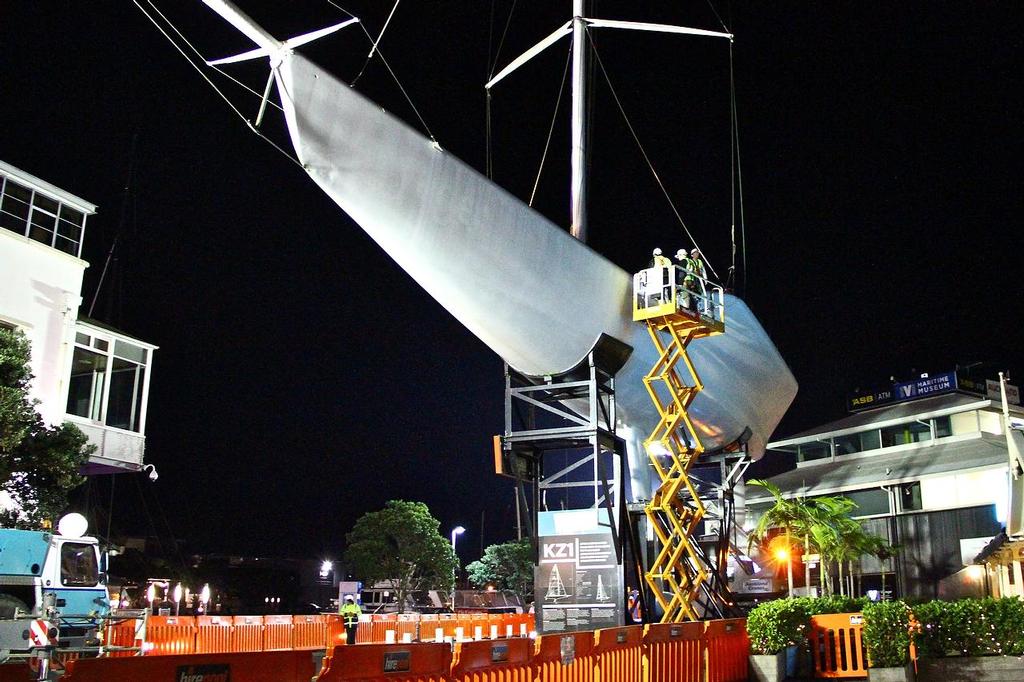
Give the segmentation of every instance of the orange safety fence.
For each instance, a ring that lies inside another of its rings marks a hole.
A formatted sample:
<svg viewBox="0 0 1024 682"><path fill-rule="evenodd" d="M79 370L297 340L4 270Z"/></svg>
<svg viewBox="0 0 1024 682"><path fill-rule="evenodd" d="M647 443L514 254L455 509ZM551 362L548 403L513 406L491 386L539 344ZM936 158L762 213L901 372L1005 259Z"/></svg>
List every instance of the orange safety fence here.
<svg viewBox="0 0 1024 682"><path fill-rule="evenodd" d="M79 659L68 663L64 674L61 678L61 682L138 682L152 680L243 680L247 682L307 682L317 673L312 653L305 651L280 651L191 655L184 656L174 655L148 657Z"/></svg>
<svg viewBox="0 0 1024 682"><path fill-rule="evenodd" d="M196 653L196 626L195 617L163 616L150 616L146 623L144 651L144 655L176 655Z"/></svg>
<svg viewBox="0 0 1024 682"><path fill-rule="evenodd" d="M596 631L595 636L594 656L596 660L596 681L601 682L643 682L642 660L643 656L643 626L631 626L629 627L604 629Z"/></svg>
<svg viewBox="0 0 1024 682"><path fill-rule="evenodd" d="M699 622L673 624L653 624L648 626L643 640L647 651L647 674L646 679L650 682L701 682L704 678L704 661L706 646L704 623Z"/></svg>
<svg viewBox="0 0 1024 682"><path fill-rule="evenodd" d="M293 619L292 615L268 615L263 617L264 622L262 651L286 650L292 649L292 639Z"/></svg>
<svg viewBox="0 0 1024 682"><path fill-rule="evenodd" d="M722 620L708 621L704 623L705 630L704 637L706 644L705 654L706 666L706 682L745 682L748 678L748 658L750 651L745 619L728 619Z"/></svg>
<svg viewBox="0 0 1024 682"><path fill-rule="evenodd" d="M232 651L232 640L233 618L229 616L195 616L196 626L196 639L195 652L200 654L207 653L224 653Z"/></svg>
<svg viewBox="0 0 1024 682"><path fill-rule="evenodd" d="M455 656L456 660L452 667L451 679L455 682L533 682L533 662L534 642L528 639L503 639L505 640L464 642L456 645Z"/></svg>
<svg viewBox="0 0 1024 682"><path fill-rule="evenodd" d="M863 615L858 613L844 613L812 616L809 637L815 678L840 678L863 677L867 676L867 665L866 654L862 633Z"/></svg>
<svg viewBox="0 0 1024 682"><path fill-rule="evenodd" d="M263 651L264 616L236 616L232 619L231 646L230 650L236 652L242 652Z"/></svg>
<svg viewBox="0 0 1024 682"><path fill-rule="evenodd" d="M343 617L338 614L328 614L324 616L325 622L325 636L326 650L329 651L335 646L347 644L347 634Z"/></svg>
<svg viewBox="0 0 1024 682"><path fill-rule="evenodd" d="M578 632L580 633L546 634L538 638L538 646L534 661L535 676L544 682L592 682L594 678L595 662L593 654L594 632Z"/></svg>
<svg viewBox="0 0 1024 682"><path fill-rule="evenodd" d="M106 655L110 657L127 657L141 654L142 635L140 631L143 621L139 619L126 619L110 623L105 630L104 641L104 646L107 650ZM129 650L115 650L117 649L131 649Z"/></svg>
<svg viewBox="0 0 1024 682"><path fill-rule="evenodd" d="M323 615L292 616L292 649L323 649L326 641L326 621Z"/></svg>
<svg viewBox="0 0 1024 682"><path fill-rule="evenodd" d="M318 682L358 681L363 682L451 682L452 653L450 645L445 643L411 643L407 644L386 645L374 644L340 647L336 647L324 661L324 666L317 678Z"/></svg>

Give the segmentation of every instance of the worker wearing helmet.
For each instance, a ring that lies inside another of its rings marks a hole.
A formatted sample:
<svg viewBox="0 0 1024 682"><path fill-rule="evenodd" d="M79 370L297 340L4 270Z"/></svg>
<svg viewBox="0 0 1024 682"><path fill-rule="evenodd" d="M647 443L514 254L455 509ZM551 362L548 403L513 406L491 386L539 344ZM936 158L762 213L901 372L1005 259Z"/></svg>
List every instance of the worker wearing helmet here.
<svg viewBox="0 0 1024 682"><path fill-rule="evenodd" d="M690 308L696 303L696 296L693 295L697 290L698 285L694 276L695 267L693 262L685 249L680 249L675 253L675 258L678 262L677 267L681 269L685 275L681 280L677 280L680 284L677 288L677 308Z"/></svg>
<svg viewBox="0 0 1024 682"><path fill-rule="evenodd" d="M353 595L345 595L344 602L339 611L344 621L347 644L355 644L359 619L361 615L361 608L355 602Z"/></svg>
<svg viewBox="0 0 1024 682"><path fill-rule="evenodd" d="M671 262L668 258L663 256L661 248L655 248L653 251L653 257L649 267L667 267L671 266Z"/></svg>
<svg viewBox="0 0 1024 682"><path fill-rule="evenodd" d="M706 283L706 272L704 263L701 252L695 246L690 253L690 270L697 276L694 280L694 285L692 289L700 292L701 297L697 306L693 306L695 310L699 310L706 314L710 314L710 303Z"/></svg>

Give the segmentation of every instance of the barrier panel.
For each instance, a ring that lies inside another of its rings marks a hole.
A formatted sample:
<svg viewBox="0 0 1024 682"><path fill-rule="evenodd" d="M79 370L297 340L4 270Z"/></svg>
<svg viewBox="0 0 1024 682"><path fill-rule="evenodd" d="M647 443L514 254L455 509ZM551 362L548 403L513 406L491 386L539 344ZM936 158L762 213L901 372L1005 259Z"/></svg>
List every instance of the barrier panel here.
<svg viewBox="0 0 1024 682"><path fill-rule="evenodd" d="M232 616L196 616L196 639L195 654L232 652L231 638L232 634Z"/></svg>
<svg viewBox="0 0 1024 682"><path fill-rule="evenodd" d="M419 627L420 619L419 614L400 614L395 624L396 642L404 642L406 637L411 641L419 639ZM427 639L431 638L434 633L429 633Z"/></svg>
<svg viewBox="0 0 1024 682"><path fill-rule="evenodd" d="M643 682L643 626L632 626L630 627L604 629L596 631L593 654L596 661L596 674L595 679L599 682Z"/></svg>
<svg viewBox="0 0 1024 682"><path fill-rule="evenodd" d="M232 620L232 628L230 642L230 651L239 652L263 651L264 616L235 616Z"/></svg>
<svg viewBox="0 0 1024 682"><path fill-rule="evenodd" d="M533 640L520 638L489 641L466 642L456 645L455 655L457 660L452 667L451 679L455 682L533 682Z"/></svg>
<svg viewBox="0 0 1024 682"><path fill-rule="evenodd" d="M68 663L64 674L61 678L61 682L135 682L165 680L239 680L247 682L309 682L317 669L309 651L283 651L189 655L185 656L173 655L145 657L79 659Z"/></svg>
<svg viewBox="0 0 1024 682"><path fill-rule="evenodd" d="M593 682L595 663L593 654L594 632L578 632L580 633L546 634L538 638L538 648L534 660L534 672L536 677L543 682Z"/></svg>
<svg viewBox="0 0 1024 682"><path fill-rule="evenodd" d="M326 624L325 617L321 615L292 616L292 649L321 649L325 648L326 632Z"/></svg>
<svg viewBox="0 0 1024 682"><path fill-rule="evenodd" d="M347 634L345 628L343 617L339 614L328 614L324 616L325 622L325 642L327 651L332 650L335 646L347 644Z"/></svg>
<svg viewBox="0 0 1024 682"><path fill-rule="evenodd" d="M748 678L748 659L750 651L745 619L728 619L704 622L706 673L705 682L745 682Z"/></svg>
<svg viewBox="0 0 1024 682"><path fill-rule="evenodd" d="M863 615L858 613L847 613L812 616L809 637L815 678L838 678L865 677L867 673L867 660L862 634Z"/></svg>
<svg viewBox="0 0 1024 682"><path fill-rule="evenodd" d="M288 650L292 649L292 615L266 615L264 619L264 625L262 643L262 651Z"/></svg>
<svg viewBox="0 0 1024 682"><path fill-rule="evenodd" d="M317 680L321 682L353 681L366 682L451 682L452 651L450 645L443 643L410 643L412 644L387 645L371 644L354 646L336 647L329 658L324 658L324 665Z"/></svg>
<svg viewBox="0 0 1024 682"><path fill-rule="evenodd" d="M655 624L648 626L643 640L647 651L647 669L645 679L649 682L702 682L704 678L704 663L706 644L704 635L705 625L699 622L673 624Z"/></svg>
<svg viewBox="0 0 1024 682"><path fill-rule="evenodd" d="M105 631L104 640L105 655L109 657L127 657L141 654L141 632L138 631L143 621L136 619L127 619L114 622L108 625ZM111 651L110 648L133 648L138 647L139 651Z"/></svg>
<svg viewBox="0 0 1024 682"><path fill-rule="evenodd" d="M150 616L147 621L145 634L144 655L150 656L157 655L172 655L191 654L196 652L196 630L195 617Z"/></svg>

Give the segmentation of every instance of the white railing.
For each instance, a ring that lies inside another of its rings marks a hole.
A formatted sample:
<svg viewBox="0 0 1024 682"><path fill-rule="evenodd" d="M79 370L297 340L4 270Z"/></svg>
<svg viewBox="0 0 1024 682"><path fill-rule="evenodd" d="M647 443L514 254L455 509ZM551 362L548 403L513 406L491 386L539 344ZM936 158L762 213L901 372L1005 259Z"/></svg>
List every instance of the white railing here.
<svg viewBox="0 0 1024 682"><path fill-rule="evenodd" d="M635 274L633 280L634 308L638 310L662 307L671 302L673 311L687 312L724 323L724 291L721 286L704 277L675 265L650 267Z"/></svg>

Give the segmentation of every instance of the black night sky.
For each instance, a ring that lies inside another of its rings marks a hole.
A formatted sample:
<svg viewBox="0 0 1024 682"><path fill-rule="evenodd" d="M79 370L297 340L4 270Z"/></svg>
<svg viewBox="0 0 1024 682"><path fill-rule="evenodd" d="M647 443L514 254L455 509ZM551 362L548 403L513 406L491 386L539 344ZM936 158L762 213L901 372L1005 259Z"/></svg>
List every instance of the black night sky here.
<svg viewBox="0 0 1024 682"><path fill-rule="evenodd" d="M0 158L101 206L86 232L85 311L94 295L105 256L119 233L118 250L93 316L157 345L149 406L146 457L161 473L154 485L141 476L117 477L113 532L173 534L201 550L304 557L337 556L356 517L392 498L423 500L447 528L464 524L463 560L475 559L482 539L488 544L513 534L512 486L493 475L489 439L502 428L502 363L411 280L294 165L250 131L131 1L6 2L0 15ZM859 385L985 359L1021 372L1020 300L1022 16L1019 2L714 3L736 37L734 49L747 249L739 287L795 373L801 390L776 437L843 416L845 392ZM628 32L595 33L598 54L634 127L684 218L720 274L730 266L729 53L726 41ZM512 4L516 6L497 62L502 66L569 18L570 1L401 2L380 48L440 144L483 171L487 149L484 84ZM591 245L629 271L645 264L654 245L672 251L688 244L630 135L599 68L593 78ZM521 198L530 193L558 94L567 42L497 87L492 104L494 177ZM241 52L252 46L200 3L153 1L209 59ZM281 39L341 21L346 15L324 0L237 3ZM715 30L722 28L708 3L597 3L592 16L682 24ZM561 225L567 224L567 102L564 98L535 206ZM304 48L304 53L348 82L361 70L370 42L356 27ZM415 126L416 117L378 58L356 84L359 90ZM376 37L393 4L385 0L341 1ZM234 103L254 119L259 99L210 72ZM262 61L227 68L252 88L263 89L267 67ZM266 130L283 143L281 120L270 110ZM91 486L94 504L110 495L108 480ZM123 187L134 166L128 202Z"/></svg>

